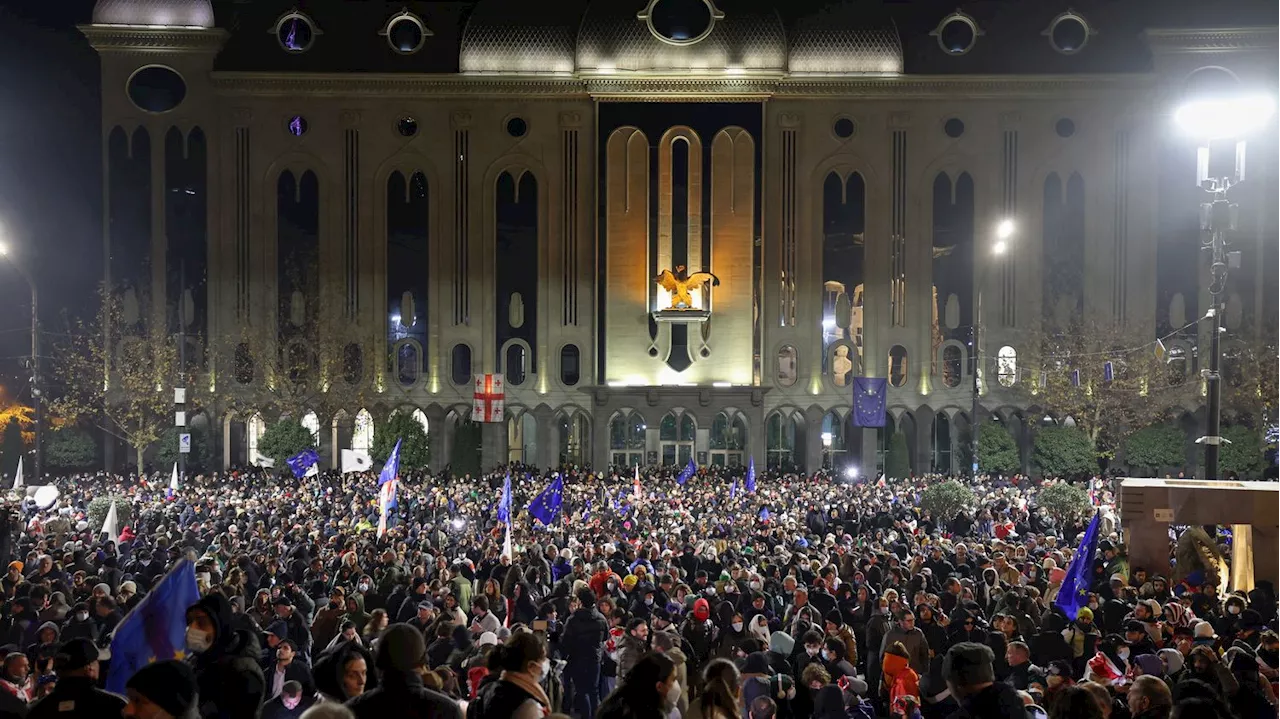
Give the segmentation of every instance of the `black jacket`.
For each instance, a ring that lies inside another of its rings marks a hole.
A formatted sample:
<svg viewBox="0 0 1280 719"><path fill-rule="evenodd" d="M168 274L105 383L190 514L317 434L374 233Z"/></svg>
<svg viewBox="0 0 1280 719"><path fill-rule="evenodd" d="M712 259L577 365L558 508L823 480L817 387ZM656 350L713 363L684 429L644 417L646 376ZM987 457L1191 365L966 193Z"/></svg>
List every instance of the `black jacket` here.
<svg viewBox="0 0 1280 719"><path fill-rule="evenodd" d="M1016 691L1008 684L997 682L960 702L960 709L949 715L949 719L1025 719L1027 714L1022 701L1017 695Z"/></svg>
<svg viewBox="0 0 1280 719"><path fill-rule="evenodd" d="M483 683L475 701L469 704L466 714L467 719L507 719L515 715L520 706L534 697L518 686L508 681L497 680Z"/></svg>
<svg viewBox="0 0 1280 719"><path fill-rule="evenodd" d="M313 694L304 691L301 700L294 709L289 709L284 706L283 697L278 697L266 703L263 708L261 715L262 719L297 719L308 709L318 702Z"/></svg>
<svg viewBox="0 0 1280 719"><path fill-rule="evenodd" d="M608 637L608 626L604 616L592 606L576 610L565 623L561 634L559 646L560 652L570 666L600 664L604 645Z"/></svg>
<svg viewBox="0 0 1280 719"><path fill-rule="evenodd" d="M258 716L267 691L266 681L258 661L259 652L257 638L248 632L236 630L208 651L195 656L193 664L197 679L200 702L199 714L204 719L244 719Z"/></svg>
<svg viewBox="0 0 1280 719"><path fill-rule="evenodd" d="M40 719L74 719L81 716L87 719L98 719L102 717L120 717L126 704L125 700L117 695L98 689L94 681L86 677L68 677L59 679L53 692L30 706L26 717Z"/></svg>
<svg viewBox="0 0 1280 719"><path fill-rule="evenodd" d="M463 719L463 715L456 702L445 695L425 688L419 675L386 671L378 688L367 692L346 702L345 706L350 709L357 719L385 719L390 716L399 719Z"/></svg>

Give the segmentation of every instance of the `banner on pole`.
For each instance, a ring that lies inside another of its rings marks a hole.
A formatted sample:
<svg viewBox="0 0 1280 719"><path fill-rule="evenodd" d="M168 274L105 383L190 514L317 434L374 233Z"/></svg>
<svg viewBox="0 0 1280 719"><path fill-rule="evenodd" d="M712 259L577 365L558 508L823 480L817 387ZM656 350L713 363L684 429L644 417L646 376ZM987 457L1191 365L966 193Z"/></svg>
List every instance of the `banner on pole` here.
<svg viewBox="0 0 1280 719"><path fill-rule="evenodd" d="M504 410L505 390L504 377L502 373L474 374L473 408L471 418L473 422L499 423L504 421Z"/></svg>

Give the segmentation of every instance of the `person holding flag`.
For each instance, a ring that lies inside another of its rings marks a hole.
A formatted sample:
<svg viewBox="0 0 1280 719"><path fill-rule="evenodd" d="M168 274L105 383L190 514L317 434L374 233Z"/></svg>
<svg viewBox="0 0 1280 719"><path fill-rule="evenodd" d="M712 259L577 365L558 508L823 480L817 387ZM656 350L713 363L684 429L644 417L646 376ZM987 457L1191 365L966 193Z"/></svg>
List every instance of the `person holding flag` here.
<svg viewBox="0 0 1280 719"><path fill-rule="evenodd" d="M504 538L502 555L510 559L514 558L512 543L511 512L512 503L511 482L510 471L508 470L505 477L503 490L497 508L497 519L504 524Z"/></svg>
<svg viewBox="0 0 1280 719"><path fill-rule="evenodd" d="M744 485L745 489L748 494L753 494L756 490L756 474L754 464L754 458L750 457Z"/></svg>
<svg viewBox="0 0 1280 719"><path fill-rule="evenodd" d="M305 476L318 476L319 472L319 456L315 449L308 448L303 450L296 455L287 459L287 463L296 478L301 478Z"/></svg>
<svg viewBox="0 0 1280 719"><path fill-rule="evenodd" d="M1096 512L1084 533L1081 542L1068 567L1056 597L1053 603L1066 614L1070 620L1075 621L1081 609L1087 604L1099 538L1098 531L1101 512Z"/></svg>
<svg viewBox="0 0 1280 719"><path fill-rule="evenodd" d="M388 513L397 507L396 494L396 488L399 476L400 453L402 440L398 438L391 453L381 471L379 477L379 498L380 514L377 535L380 539L385 534L388 524Z"/></svg>
<svg viewBox="0 0 1280 719"><path fill-rule="evenodd" d="M557 474L551 484L538 495L534 499L529 505L528 510L531 515L545 526L550 526L563 503L563 479Z"/></svg>
<svg viewBox="0 0 1280 719"><path fill-rule="evenodd" d="M683 486L697 471L697 466L693 458L690 457L689 462L676 478L677 484Z"/></svg>

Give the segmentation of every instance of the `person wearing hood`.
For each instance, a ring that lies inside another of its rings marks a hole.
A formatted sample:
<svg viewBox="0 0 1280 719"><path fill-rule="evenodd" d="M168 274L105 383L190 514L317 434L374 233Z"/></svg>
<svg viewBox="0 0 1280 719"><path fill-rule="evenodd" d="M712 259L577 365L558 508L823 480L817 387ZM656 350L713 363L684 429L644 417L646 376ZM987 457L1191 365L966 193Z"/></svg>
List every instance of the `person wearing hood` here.
<svg viewBox="0 0 1280 719"><path fill-rule="evenodd" d="M345 599L346 613L341 616L341 622L350 621L358 628L363 628L368 622L370 615L364 610L364 596L356 592L347 595Z"/></svg>
<svg viewBox="0 0 1280 719"><path fill-rule="evenodd" d="M729 615L721 627L716 642L714 653L716 658L734 659L742 644L751 635L747 634L743 615L734 611L729 607ZM728 605L722 604L722 609Z"/></svg>
<svg viewBox="0 0 1280 719"><path fill-rule="evenodd" d="M343 703L377 687L377 674L369 670L374 666L374 657L369 651L357 643L345 642L328 649L315 661L313 674L318 696L326 702Z"/></svg>
<svg viewBox="0 0 1280 719"><path fill-rule="evenodd" d="M199 719L198 706L199 701L197 680L190 666L180 661L170 660L152 663L141 668L127 681L126 688L127 703L122 713L124 719Z"/></svg>
<svg viewBox="0 0 1280 719"><path fill-rule="evenodd" d="M704 598L700 597L694 601L692 612L685 620L680 630L680 634L692 654L688 658L690 671L696 676L700 675L702 668L711 657L715 627L711 619L711 612L710 603Z"/></svg>
<svg viewBox="0 0 1280 719"><path fill-rule="evenodd" d="M458 674L462 673L466 662L476 651L472 636L468 628L462 625L452 625L452 648L446 663L451 668Z"/></svg>
<svg viewBox="0 0 1280 719"><path fill-rule="evenodd" d="M44 622L60 622L64 621L71 608L67 603L63 592L55 591L50 596L49 605L39 613L40 620Z"/></svg>
<svg viewBox="0 0 1280 719"><path fill-rule="evenodd" d="M36 642L26 648L26 654L31 666L40 675L51 673L53 661L59 646L61 632L59 627L54 621L48 621L41 625L36 634L37 638Z"/></svg>
<svg viewBox="0 0 1280 719"><path fill-rule="evenodd" d="M248 631L234 629L230 602L221 593L213 592L187 609L186 647L194 656L192 663L196 675L201 701L198 714L204 719L233 719L256 716L263 702L267 687L262 670L258 663L260 652L258 638Z"/></svg>
<svg viewBox="0 0 1280 719"><path fill-rule="evenodd" d="M431 717L435 719L464 719L458 704L445 695L426 688L423 683L422 672L426 670L425 645L421 632L405 624L392 624L385 632L377 648L375 664L380 675L379 686L347 701L346 706L357 719L385 719L390 716L413 717Z"/></svg>
<svg viewBox="0 0 1280 719"><path fill-rule="evenodd" d="M127 703L123 698L96 688L100 677L99 651L96 645L86 639L77 639L65 643L60 647L54 662L54 669L57 675L57 683L51 692L31 705L27 715L28 719L97 719L120 716Z"/></svg>
<svg viewBox="0 0 1280 719"><path fill-rule="evenodd" d="M583 717L593 717L600 700L600 672L604 646L609 634L607 621L596 608L595 593L588 588L579 591L577 598L578 605L564 624L559 643L560 651L566 662L563 674L566 681L572 685L575 709Z"/></svg>
<svg viewBox="0 0 1280 719"><path fill-rule="evenodd" d="M881 657L884 646L884 639L892 629L888 615L888 601L882 597L875 597L870 603L871 614L868 618L866 628L865 656L866 680L870 687L879 686L881 666Z"/></svg>

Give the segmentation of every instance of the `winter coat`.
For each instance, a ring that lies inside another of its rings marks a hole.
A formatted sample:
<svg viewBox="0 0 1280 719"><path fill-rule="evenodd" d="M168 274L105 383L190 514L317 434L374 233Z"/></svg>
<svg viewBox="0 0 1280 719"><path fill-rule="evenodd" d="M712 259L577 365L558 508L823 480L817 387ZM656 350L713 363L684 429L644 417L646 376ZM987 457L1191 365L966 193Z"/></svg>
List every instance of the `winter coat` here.
<svg viewBox="0 0 1280 719"><path fill-rule="evenodd" d="M604 644L608 637L608 625L603 615L593 607L579 608L569 617L562 629L559 644L560 652L567 662L570 669L584 665L600 665Z"/></svg>
<svg viewBox="0 0 1280 719"><path fill-rule="evenodd" d="M120 716L126 704L125 700L117 695L98 689L94 681L86 677L69 677L58 680L53 692L32 704L27 714L28 719L95 719Z"/></svg>
<svg viewBox="0 0 1280 719"><path fill-rule="evenodd" d="M463 719L463 715L457 703L444 694L428 689L424 686L421 678L418 674L385 671L381 686L349 700L345 705L357 719L385 719L390 716L399 719Z"/></svg>

